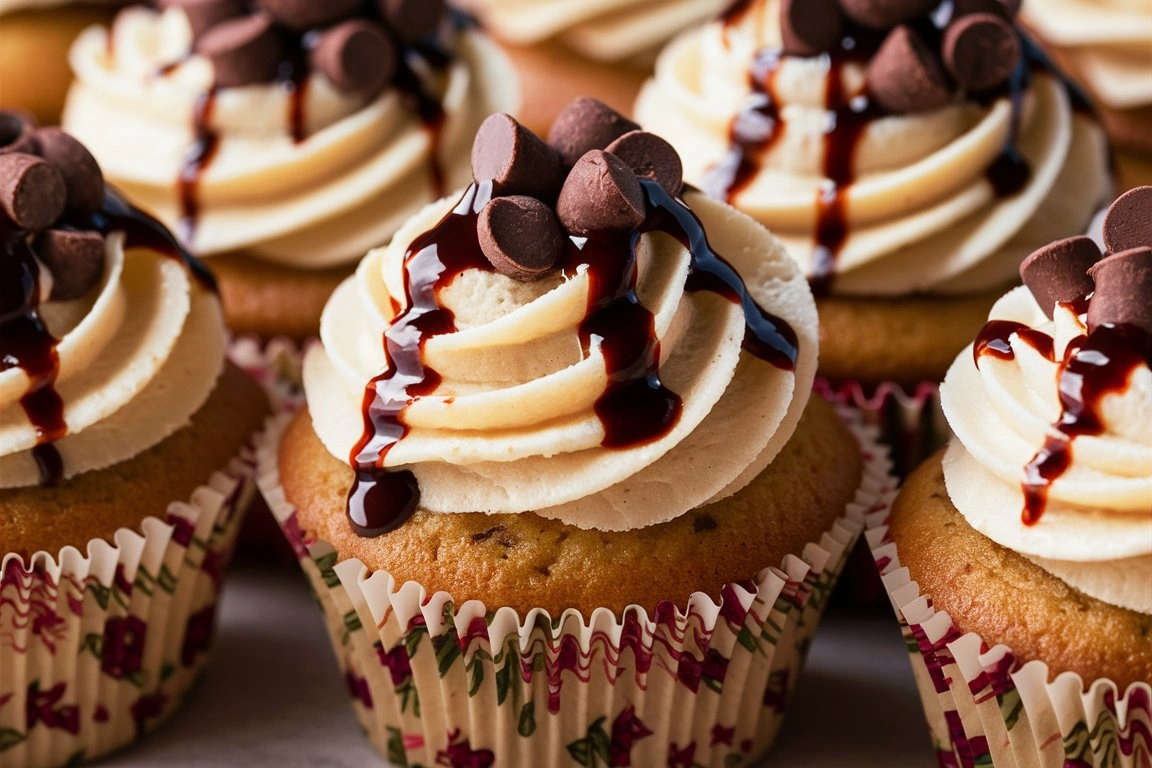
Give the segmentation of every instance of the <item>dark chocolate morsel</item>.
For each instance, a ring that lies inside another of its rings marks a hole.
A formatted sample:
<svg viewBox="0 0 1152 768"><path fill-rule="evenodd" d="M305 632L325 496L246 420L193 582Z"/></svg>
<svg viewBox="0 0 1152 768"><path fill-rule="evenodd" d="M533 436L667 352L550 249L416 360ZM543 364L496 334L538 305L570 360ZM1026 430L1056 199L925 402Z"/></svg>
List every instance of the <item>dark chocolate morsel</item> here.
<svg viewBox="0 0 1152 768"><path fill-rule="evenodd" d="M34 231L46 228L56 221L64 212L67 199L67 191L64 179L60 173L52 164L37 156L21 153L0 154L0 207L12 222L24 229Z"/></svg>
<svg viewBox="0 0 1152 768"><path fill-rule="evenodd" d="M1089 333L1102 324L1130 324L1141 328L1152 335L1152 303L1149 299L1149 291L1152 284L1152 248L1143 246L1116 253L1098 262L1089 272L1095 283L1095 292L1089 304L1087 320Z"/></svg>
<svg viewBox="0 0 1152 768"><path fill-rule="evenodd" d="M339 24L321 33L310 53L312 66L323 73L338 88L344 91L366 94L374 94L383 88L391 79L396 69L396 51L393 42L381 26L365 20L350 20Z"/></svg>
<svg viewBox="0 0 1152 768"><path fill-rule="evenodd" d="M632 131L618 138L609 145L606 150L626 163L638 177L656 181L675 198L680 194L683 183L683 170L681 158L675 149L661 137L642 131Z"/></svg>
<svg viewBox="0 0 1152 768"><path fill-rule="evenodd" d="M385 19L401 39L410 42L417 42L426 38L436 32L444 15L446 4L445 0L376 0Z"/></svg>
<svg viewBox="0 0 1152 768"><path fill-rule="evenodd" d="M565 251L567 239L553 210L547 205L531 196L512 196L493 198L480 213L477 226L480 246L486 257L499 272L520 281L528 282L540 279L553 270Z"/></svg>
<svg viewBox="0 0 1152 768"><path fill-rule="evenodd" d="M221 87L235 87L271 81L277 77L282 52L280 40L273 29L271 17L262 12L245 17L226 21L211 28L196 41L196 51L210 60L214 66L216 84Z"/></svg>
<svg viewBox="0 0 1152 768"><path fill-rule="evenodd" d="M580 97L570 102L556 117L549 131L547 143L559 151L566 166L572 166L589 151L595 149L605 149L612 141L626 133L641 129L638 125L598 100L590 97Z"/></svg>
<svg viewBox="0 0 1152 768"><path fill-rule="evenodd" d="M38 130L36 136L41 149L40 155L59 171L65 182L67 190L66 210L84 213L92 213L100 209L104 199L105 183L101 169L96 160L83 144L59 128L52 127Z"/></svg>
<svg viewBox="0 0 1152 768"><path fill-rule="evenodd" d="M839 43L843 32L843 20L837 0L783 0L781 4L781 30L784 53L795 56L813 56L830 50Z"/></svg>
<svg viewBox="0 0 1152 768"><path fill-rule="evenodd" d="M49 299L53 301L66 301L80 298L96 285L103 274L105 258L105 244L103 235L97 232L57 229L48 229L37 235L33 245L36 256L48 269L52 277L52 289Z"/></svg>
<svg viewBox="0 0 1152 768"><path fill-rule="evenodd" d="M591 150L578 160L567 177L557 201L556 210L561 223L574 235L586 235L599 231L636 229L645 219L645 208L643 190L631 168L621 159L602 150Z"/></svg>
<svg viewBox="0 0 1152 768"><path fill-rule="evenodd" d="M194 38L198 38L209 29L228 20L245 15L247 8L246 0L170 0L167 5L179 7L184 11L188 19Z"/></svg>
<svg viewBox="0 0 1152 768"><path fill-rule="evenodd" d="M939 0L839 0L840 5L846 15L853 21L863 26L876 29L884 29L908 22L926 14L938 5Z"/></svg>
<svg viewBox="0 0 1152 768"><path fill-rule="evenodd" d="M964 16L950 23L945 31L942 44L942 55L946 68L963 88L970 91L980 91L993 88L1006 82L1018 65L1022 54L1022 48L1018 34L1010 22L998 15L989 13L977 13Z"/></svg>
<svg viewBox="0 0 1152 768"><path fill-rule="evenodd" d="M1075 236L1052 243L1037 250L1027 257L1020 265L1020 275L1041 308L1050 319L1057 302L1070 302L1083 298L1093 291L1093 282L1087 271L1102 257L1099 248L1091 238L1084 236Z"/></svg>
<svg viewBox="0 0 1152 768"><path fill-rule="evenodd" d="M0 110L0 154L15 152L30 154L36 154L39 148L35 140L34 134L38 124L33 116L21 110Z"/></svg>
<svg viewBox="0 0 1152 768"><path fill-rule="evenodd" d="M1112 254L1138 247L1152 247L1152 186L1143 186L1131 189L1116 199L1109 208L1105 216L1103 226L1103 238L1106 249Z"/></svg>
<svg viewBox="0 0 1152 768"><path fill-rule="evenodd" d="M948 77L935 52L908 26L899 26L889 33L867 68L867 87L871 98L884 109L898 113L913 113L940 108L952 99L953 93Z"/></svg>
<svg viewBox="0 0 1152 768"><path fill-rule="evenodd" d="M1012 20L1017 16L1021 6L1021 0L954 0L952 18L955 19L965 15L976 13L991 13L999 15L1008 20Z"/></svg>
<svg viewBox="0 0 1152 768"><path fill-rule="evenodd" d="M327 26L352 16L362 4L361 0L257 0L257 5L271 15L277 22L297 30L306 30Z"/></svg>
<svg viewBox="0 0 1152 768"><path fill-rule="evenodd" d="M478 181L492 181L495 195L526 195L548 202L554 201L564 181L565 171L559 154L528 129L506 114L492 114L483 122L475 137L471 157L474 178Z"/></svg>

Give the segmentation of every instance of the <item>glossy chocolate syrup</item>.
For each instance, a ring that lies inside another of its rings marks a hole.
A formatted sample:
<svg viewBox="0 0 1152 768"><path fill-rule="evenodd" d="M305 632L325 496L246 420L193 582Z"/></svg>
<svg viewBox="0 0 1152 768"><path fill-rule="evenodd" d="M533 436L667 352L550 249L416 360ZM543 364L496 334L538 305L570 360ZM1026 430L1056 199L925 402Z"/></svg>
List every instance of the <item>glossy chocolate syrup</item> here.
<svg viewBox="0 0 1152 768"><path fill-rule="evenodd" d="M1018 322L1005 320L992 320L987 322L978 334L973 345L973 355L976 366L979 367L982 358L988 356L1004 361L1015 360L1015 354L1011 346L1010 339L1014 334L1047 359L1054 361L1054 339L1045 333Z"/></svg>
<svg viewBox="0 0 1152 768"><path fill-rule="evenodd" d="M194 110L193 127L193 142L186 154L178 179L178 190L181 212L179 225L182 240L190 244L194 241L200 209L199 194L200 181L219 149L219 135L211 125L219 89L214 85L210 90L198 97Z"/></svg>
<svg viewBox="0 0 1152 768"><path fill-rule="evenodd" d="M606 432L601 445L622 450L662 438L677 424L682 411L681 398L662 384L659 377L660 348L652 313L637 300L636 243L645 232L664 232L688 246L693 261L687 291L711 290L743 306L747 322L744 349L785 370L793 370L797 356L797 337L788 324L757 306L734 269L711 249L698 217L654 182L642 180L647 203L647 221L635 232L605 232L574 239L562 268L572 273L581 264L588 264L589 294L586 314L578 333L586 355L595 336L600 338L609 383L593 407ZM477 215L490 198L491 182L470 186L454 209L431 230L412 242L405 257L405 306L384 335L387 366L366 385L362 403L363 433L349 456L356 475L348 496L348 516L354 531L363 536L376 536L397 528L419 505L419 486L410 470L387 470L383 465L389 450L409 432L402 415L413 398L434 392L442 377L423 364L423 348L430 337L455 331L453 314L439 304L438 293L465 269L493 270L478 244Z"/></svg>

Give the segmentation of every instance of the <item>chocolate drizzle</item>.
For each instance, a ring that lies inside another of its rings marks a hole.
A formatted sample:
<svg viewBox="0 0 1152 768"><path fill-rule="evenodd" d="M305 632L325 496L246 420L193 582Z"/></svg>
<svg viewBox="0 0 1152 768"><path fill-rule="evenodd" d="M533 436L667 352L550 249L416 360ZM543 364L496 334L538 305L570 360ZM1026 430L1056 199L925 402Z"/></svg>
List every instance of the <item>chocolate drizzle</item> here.
<svg viewBox="0 0 1152 768"><path fill-rule="evenodd" d="M199 193L200 180L215 156L219 147L219 135L211 125L219 89L214 85L210 90L198 97L194 110L193 127L194 140L187 153L179 175L178 186L181 214L179 225L183 241L189 243L193 242L200 210Z"/></svg>
<svg viewBox="0 0 1152 768"><path fill-rule="evenodd" d="M758 307L735 270L711 249L699 218L682 202L673 198L656 181L640 180L646 197L646 222L634 232L598 232L586 238L572 238L565 270L588 264L589 294L587 313L578 330L585 355L591 348L594 336L600 338L609 383L593 408L605 429L604 448L625 449L658 440L674 428L682 412L681 398L662 384L659 375L660 348L651 311L639 303L636 294L637 281L636 246L643 233L663 231L688 247L692 261L686 291L712 291L742 305L747 323L743 349L783 370L793 371L798 352L797 336L787 323ZM348 495L348 517L353 530L361 536L377 536L399 527L419 506L419 486L410 470L390 470L383 466L389 452L408 432L403 412L414 399L434 392L442 378L423 363L423 348L430 337L455 331L454 315L439 303L437 294L465 269L494 270L479 246L476 218L491 196L491 181L471 185L451 212L432 229L412 242L405 256L404 307L383 336L387 366L366 385L362 402L363 432L349 456L356 475Z"/></svg>

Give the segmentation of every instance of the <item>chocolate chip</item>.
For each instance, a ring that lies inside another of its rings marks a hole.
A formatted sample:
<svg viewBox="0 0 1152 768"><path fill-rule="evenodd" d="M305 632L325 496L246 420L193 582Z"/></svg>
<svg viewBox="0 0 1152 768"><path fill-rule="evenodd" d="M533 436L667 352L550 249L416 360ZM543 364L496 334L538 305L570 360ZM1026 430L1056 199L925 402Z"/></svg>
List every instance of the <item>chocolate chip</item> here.
<svg viewBox="0 0 1152 768"><path fill-rule="evenodd" d="M999 15L1008 20L1013 20L1019 12L1021 5L1021 0L954 0L952 18L955 19L965 15L976 13L991 13Z"/></svg>
<svg viewBox="0 0 1152 768"><path fill-rule="evenodd" d="M838 0L842 10L850 19L863 26L876 29L886 29L910 21L926 14L938 5L939 0Z"/></svg>
<svg viewBox="0 0 1152 768"><path fill-rule="evenodd" d="M361 4L361 0L258 0L257 4L279 23L297 30L306 30L320 27L324 27L352 16Z"/></svg>
<svg viewBox="0 0 1152 768"><path fill-rule="evenodd" d="M559 151L565 165L572 166L589 151L595 149L605 149L612 141L626 133L641 129L638 125L598 100L590 97L580 97L570 102L556 117L548 134L547 143Z"/></svg>
<svg viewBox="0 0 1152 768"><path fill-rule="evenodd" d="M100 209L104 201L105 183L101 169L96 160L83 144L60 129L52 127L38 130L36 136L41 149L40 155L57 169L63 178L67 189L66 210L90 214Z"/></svg>
<svg viewBox="0 0 1152 768"><path fill-rule="evenodd" d="M484 254L499 272L520 281L528 282L540 279L552 271L564 253L568 242L554 212L549 206L532 197L516 195L492 199L481 211L478 222L479 243Z"/></svg>
<svg viewBox="0 0 1152 768"><path fill-rule="evenodd" d="M843 32L843 18L836 0L783 0L781 4L781 30L784 53L795 56L813 56L830 50L839 43Z"/></svg>
<svg viewBox="0 0 1152 768"><path fill-rule="evenodd" d="M198 53L210 59L214 67L216 84L222 87L237 87L251 84L271 81L276 78L282 53L280 40L273 29L271 17L262 12L245 17L226 21L211 28L200 37L195 46Z"/></svg>
<svg viewBox="0 0 1152 768"><path fill-rule="evenodd" d="M103 235L94 231L81 231L57 229L49 229L40 233L35 239L33 247L37 257L47 268L52 276L52 290L49 298L53 301L66 301L80 298L96 285L103 274L105 258L105 244Z"/></svg>
<svg viewBox="0 0 1152 768"><path fill-rule="evenodd" d="M679 195L683 185L683 169L681 159L677 152L667 141L656 135L642 131L632 131L616 139L605 150L619 158L632 169L633 173L641 178L656 181L674 197Z"/></svg>
<svg viewBox="0 0 1152 768"><path fill-rule="evenodd" d="M0 110L0 154L15 152L30 154L36 154L39 148L35 140L35 131L38 125L34 117L24 112L16 110Z"/></svg>
<svg viewBox="0 0 1152 768"><path fill-rule="evenodd" d="M1032 253L1020 264L1020 275L1041 308L1050 319L1057 302L1070 302L1087 296L1093 289L1093 282L1087 272L1101 257L1100 250L1093 240L1085 236L1076 236L1052 243Z"/></svg>
<svg viewBox="0 0 1152 768"><path fill-rule="evenodd" d="M323 73L336 87L344 91L365 94L373 94L381 90L391 79L396 69L396 53L394 45L384 29L379 25L363 20L349 20L322 32L310 54L312 66Z"/></svg>
<svg viewBox="0 0 1152 768"><path fill-rule="evenodd" d="M209 29L227 20L246 15L247 3L243 0L171 0L166 5L178 7L185 12L192 30L193 38L197 39Z"/></svg>
<svg viewBox="0 0 1152 768"><path fill-rule="evenodd" d="M1142 246L1117 253L1098 262L1089 272L1095 283L1095 291L1088 307L1088 327L1090 333L1102 324L1127 324L1136 326L1152 334L1152 303L1149 299L1149 288L1152 284L1152 247Z"/></svg>
<svg viewBox="0 0 1152 768"><path fill-rule="evenodd" d="M645 211L643 192L639 182L629 166L616 156L601 150L591 150L579 159L570 172L559 195L556 208L560 221L574 235L586 235L597 231L634 229L644 221Z"/></svg>
<svg viewBox="0 0 1152 768"><path fill-rule="evenodd" d="M0 207L15 224L24 229L35 231L46 228L58 219L64 211L67 198L67 191L63 177L53 165L39 157L22 153L0 154Z"/></svg>
<svg viewBox="0 0 1152 768"><path fill-rule="evenodd" d="M898 113L915 113L939 108L949 103L953 95L949 80L935 52L908 26L899 26L890 32L868 66L867 73L867 86L871 98L884 109Z"/></svg>
<svg viewBox="0 0 1152 768"><path fill-rule="evenodd" d="M493 181L495 195L523 194L548 202L554 201L564 181L565 173L559 154L528 129L507 114L495 114L489 116L482 124L475 137L471 157L474 178L478 181Z"/></svg>
<svg viewBox="0 0 1152 768"><path fill-rule="evenodd" d="M418 42L428 37L437 31L444 14L446 4L445 0L376 0L385 19L401 39L410 42Z"/></svg>
<svg viewBox="0 0 1152 768"><path fill-rule="evenodd" d="M1103 225L1103 236L1106 249L1113 254L1137 247L1152 246L1152 186L1144 186L1129 190L1114 201L1106 213Z"/></svg>
<svg viewBox="0 0 1152 768"><path fill-rule="evenodd" d="M986 90L1002 84L1011 76L1019 63L1022 51L1019 36L1010 22L1000 16L989 13L977 13L964 16L950 23L944 34L942 46L942 56L947 69L961 86L970 91Z"/></svg>

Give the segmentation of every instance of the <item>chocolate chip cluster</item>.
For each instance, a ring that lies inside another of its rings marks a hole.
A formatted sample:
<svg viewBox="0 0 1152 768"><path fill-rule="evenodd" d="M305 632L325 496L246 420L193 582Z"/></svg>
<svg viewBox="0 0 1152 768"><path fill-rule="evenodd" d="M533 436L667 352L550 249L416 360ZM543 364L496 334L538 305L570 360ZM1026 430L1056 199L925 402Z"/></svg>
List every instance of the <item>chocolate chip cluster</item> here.
<svg viewBox="0 0 1152 768"><path fill-rule="evenodd" d="M1088 237L1078 236L1055 242L1031 254L1020 266L1021 277L1049 318L1057 302L1076 302L1091 294L1087 312L1089 334L1103 324L1136 326L1152 335L1152 302L1148 299L1152 291L1152 187L1146 186L1131 190L1120 197L1109 207L1104 222L1104 242L1107 252L1103 256L1095 242Z"/></svg>
<svg viewBox="0 0 1152 768"><path fill-rule="evenodd" d="M161 7L177 6L187 14L194 37L194 51L213 62L218 87L235 87L283 79L286 69L299 73L300 63L324 74L339 90L370 95L383 89L396 75L403 48L426 40L438 30L445 15L445 0L158 0Z"/></svg>
<svg viewBox="0 0 1152 768"><path fill-rule="evenodd" d="M39 128L32 117L19 112L0 110L0 209L11 225L32 235L32 248L37 258L52 274L51 301L65 301L81 297L101 279L105 258L104 235L76 223L88 221L103 205L105 189L103 174L95 159L80 142L57 128Z"/></svg>
<svg viewBox="0 0 1152 768"><path fill-rule="evenodd" d="M844 38L882 39L868 65L867 80L870 97L883 108L894 113L913 113L942 107L962 93L988 91L1004 84L1018 65L1022 52L1020 40L1012 22L1019 9L1020 0L937 0L784 0L781 5L781 26L784 50L788 55L811 56L840 49Z"/></svg>
<svg viewBox="0 0 1152 768"><path fill-rule="evenodd" d="M498 271L521 281L538 280L554 270L568 248L569 236L582 237L604 231L629 231L641 226L646 216L645 196L639 179L654 181L675 197L682 191L682 163L675 149L662 138L641 130L639 126L596 99L584 97L572 101L556 118L545 141L506 114L489 115L477 133L472 150L472 171L477 182L491 181L493 198L481 211L478 222L479 241L484 254Z"/></svg>

